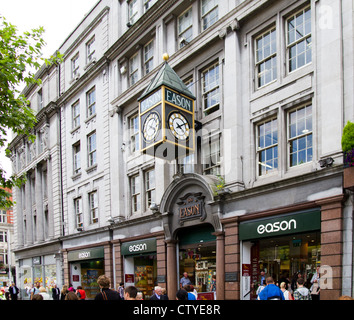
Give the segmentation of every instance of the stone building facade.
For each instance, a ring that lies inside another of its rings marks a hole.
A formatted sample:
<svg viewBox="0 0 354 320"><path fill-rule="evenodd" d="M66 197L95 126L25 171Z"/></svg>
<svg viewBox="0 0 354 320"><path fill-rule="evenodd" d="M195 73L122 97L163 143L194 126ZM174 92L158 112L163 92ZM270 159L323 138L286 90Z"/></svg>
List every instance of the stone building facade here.
<svg viewBox="0 0 354 320"><path fill-rule="evenodd" d="M41 256L43 260L31 259L35 271L39 262L45 274L46 252L55 254L57 283L85 284L92 298L97 291L93 279L104 272L116 287L121 282L137 285L148 299L155 284L166 287L169 296L173 298L184 270L201 293L210 298L212 278L216 274L216 299L253 299L255 289L261 280L261 270L279 280L298 273L309 279L319 267L324 280L320 299L335 299L344 294L353 295L352 191L343 187L343 158L341 148L342 129L347 121L354 119L352 79L353 75L353 51L352 6L349 2L323 0L299 1L261 0L127 1L100 0L58 49L64 56L64 62L37 75L44 78L43 88L27 88L25 92L33 101L42 93L48 98L39 112L38 135L43 134L43 154L32 149L22 137L15 138L11 145L16 172L26 172L29 178L25 188L15 191L18 243L16 258L20 268L29 265L29 258ZM166 51L170 56L168 63L195 97L196 151L178 160L168 161L141 154L138 99L162 67L162 56ZM201 205L204 216L181 216L181 208L188 209L185 201ZM36 196L28 197L32 189Z"/></svg>

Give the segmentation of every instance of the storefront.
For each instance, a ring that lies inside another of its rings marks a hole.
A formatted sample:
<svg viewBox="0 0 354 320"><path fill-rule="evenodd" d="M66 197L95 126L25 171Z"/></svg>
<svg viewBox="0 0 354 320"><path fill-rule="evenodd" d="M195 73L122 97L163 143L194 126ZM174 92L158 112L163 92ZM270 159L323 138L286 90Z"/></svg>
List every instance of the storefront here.
<svg viewBox="0 0 354 320"><path fill-rule="evenodd" d="M256 299L256 291L262 280L268 276L272 276L276 283L287 282L291 288L291 281L295 278L295 274L300 274L305 280L311 280L312 276L316 270L321 264L321 210L309 210L304 212L300 212L268 218L249 221L241 222L239 226L239 238L241 241L242 273L241 296L243 300Z"/></svg>
<svg viewBox="0 0 354 320"><path fill-rule="evenodd" d="M213 276L216 276L216 238L213 234L215 229L210 225L200 225L202 226L182 229L178 232L178 247L179 257L178 261L179 279L182 279L184 271L188 273L188 277L199 294L213 291L212 284L212 280Z"/></svg>
<svg viewBox="0 0 354 320"><path fill-rule="evenodd" d="M157 285L157 269L156 238L151 238L149 239L145 239L129 242L122 243L121 248L121 253L124 257L123 261L124 265L124 281L125 287L135 285L137 289L143 293L143 298L146 300L150 299L155 285Z"/></svg>
<svg viewBox="0 0 354 320"><path fill-rule="evenodd" d="M41 286L45 287L48 293L50 293L55 284L58 284L58 280L61 276L57 274L57 255L46 255L44 256L38 256L26 259L19 260L19 269L18 280L17 284L20 290L21 294L21 298L25 300L30 298L29 293L29 289L38 282L39 282Z"/></svg>
<svg viewBox="0 0 354 320"><path fill-rule="evenodd" d="M73 251L68 251L68 258L70 274L70 279L69 281L75 289L79 286L82 286L86 293L86 298L89 300L94 299L97 294L98 294L100 289L98 285L97 280L99 276L104 274L104 247L99 247L95 248L87 248L79 250Z"/></svg>

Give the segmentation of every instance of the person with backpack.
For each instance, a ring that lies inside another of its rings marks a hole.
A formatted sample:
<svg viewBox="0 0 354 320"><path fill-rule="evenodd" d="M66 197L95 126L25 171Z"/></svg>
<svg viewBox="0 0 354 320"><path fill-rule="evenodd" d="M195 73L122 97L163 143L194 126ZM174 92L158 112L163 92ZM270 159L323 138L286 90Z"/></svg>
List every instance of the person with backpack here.
<svg viewBox="0 0 354 320"><path fill-rule="evenodd" d="M86 293L81 286L78 286L76 292L77 297L78 295L79 300L85 300L86 298Z"/></svg>
<svg viewBox="0 0 354 320"><path fill-rule="evenodd" d="M295 301L296 300L312 300L311 294L309 289L305 287L304 286L304 280L303 278L299 278L297 281L297 289L295 290L293 296Z"/></svg>
<svg viewBox="0 0 354 320"><path fill-rule="evenodd" d="M267 286L260 292L258 296L258 300L285 300L283 293L278 286L275 285L272 277L268 277L266 280L266 282Z"/></svg>

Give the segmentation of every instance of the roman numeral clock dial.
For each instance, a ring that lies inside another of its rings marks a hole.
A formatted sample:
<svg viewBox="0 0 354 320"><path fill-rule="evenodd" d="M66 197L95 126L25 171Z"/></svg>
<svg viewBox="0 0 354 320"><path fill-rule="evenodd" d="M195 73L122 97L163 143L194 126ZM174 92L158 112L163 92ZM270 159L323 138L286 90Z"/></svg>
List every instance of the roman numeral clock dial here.
<svg viewBox="0 0 354 320"><path fill-rule="evenodd" d="M186 140L189 138L190 132L190 126L187 120L181 113L177 112L174 112L170 114L168 124L171 131L175 138L179 140Z"/></svg>
<svg viewBox="0 0 354 320"><path fill-rule="evenodd" d="M160 128L160 120L159 116L156 112L152 112L145 120L143 127L143 136L146 142L152 142L155 138Z"/></svg>

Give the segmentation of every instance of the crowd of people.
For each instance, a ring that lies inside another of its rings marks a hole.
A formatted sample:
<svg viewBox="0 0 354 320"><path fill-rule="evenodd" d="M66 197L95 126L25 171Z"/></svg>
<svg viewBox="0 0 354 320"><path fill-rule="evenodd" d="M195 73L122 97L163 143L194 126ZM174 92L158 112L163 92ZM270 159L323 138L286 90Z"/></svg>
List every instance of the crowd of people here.
<svg viewBox="0 0 354 320"><path fill-rule="evenodd" d="M32 288L27 288L27 294L31 300L86 300L86 291L79 285L75 290L72 284L64 285L61 290L56 285L47 292L47 289L42 286L37 281ZM135 286L128 286L124 289L124 283L120 283L120 284L116 291L110 288L110 280L106 275L102 275L96 280L100 288L100 292L96 295L94 300L143 300L143 293L138 290ZM180 288L176 294L175 300L197 300L197 293L187 276L186 276L181 279ZM13 282L12 285L8 288L0 290L4 294L0 298L6 300L17 300L20 291L16 285ZM159 286L155 286L152 294L149 300L169 300L169 297L167 296L166 289Z"/></svg>

